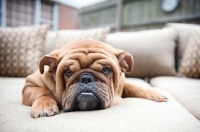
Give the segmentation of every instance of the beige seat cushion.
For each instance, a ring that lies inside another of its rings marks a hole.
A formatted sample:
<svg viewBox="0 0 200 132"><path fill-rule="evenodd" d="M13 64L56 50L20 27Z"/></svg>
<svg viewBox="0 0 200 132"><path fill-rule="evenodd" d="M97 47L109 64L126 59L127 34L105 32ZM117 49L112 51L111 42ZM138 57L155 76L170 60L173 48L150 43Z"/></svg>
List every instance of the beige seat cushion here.
<svg viewBox="0 0 200 132"><path fill-rule="evenodd" d="M166 92L162 90L157 89L168 97L169 101L164 103L159 103L143 99L129 98L124 99L122 103L107 109L101 110L91 111L73 112L63 113L61 110L61 113L55 116L36 119L30 118L30 107L21 104L21 92L23 84L25 80L24 78L20 78L16 80L13 78L0 78L0 131L7 132L7 131L12 132L20 131L21 132L35 131L39 132L50 131L57 131L61 132L72 131L100 131L98 132L107 131L120 131L147 131L151 132L160 131L185 131L198 132L200 129L200 125L199 121L176 101L171 95ZM138 82L147 84L141 80L135 80Z"/></svg>
<svg viewBox="0 0 200 132"><path fill-rule="evenodd" d="M149 81L152 86L159 87L168 91L190 112L198 119L200 120L200 79L195 79L176 77L155 77L157 78L153 78Z"/></svg>
<svg viewBox="0 0 200 132"><path fill-rule="evenodd" d="M35 70L37 69L40 58L43 56L44 52L44 43L46 34L49 29L49 25L41 25L39 26L22 27L10 28L8 27L4 28L0 28L0 76L1 76L24 77L30 74Z"/></svg>
<svg viewBox="0 0 200 132"><path fill-rule="evenodd" d="M132 54L134 59L134 64L133 71L130 73L126 74L127 76L143 78L147 77L151 77L165 75L175 75L174 60L174 51L175 45L176 33L175 29L171 28L166 28L162 29L159 29L142 31L134 32L121 32L109 34L107 37L106 42L116 48L122 49Z"/></svg>
<svg viewBox="0 0 200 132"><path fill-rule="evenodd" d="M177 36L178 48L178 65L182 64L181 63L181 60L183 56L185 48L189 40L189 38L194 30L197 28L200 28L200 25L190 24L174 23L169 23L167 24L166 25L166 26L171 27L175 29L176 29L178 37Z"/></svg>

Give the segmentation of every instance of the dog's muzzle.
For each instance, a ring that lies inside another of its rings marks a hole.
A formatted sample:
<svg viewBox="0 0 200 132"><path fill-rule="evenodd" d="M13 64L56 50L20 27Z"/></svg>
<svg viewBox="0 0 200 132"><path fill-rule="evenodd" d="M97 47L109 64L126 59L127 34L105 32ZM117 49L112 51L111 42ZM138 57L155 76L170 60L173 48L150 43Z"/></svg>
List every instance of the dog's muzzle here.
<svg viewBox="0 0 200 132"><path fill-rule="evenodd" d="M78 84L79 82L81 86L85 88L84 89L76 98L75 102L76 108L78 108L80 110L90 110L97 109L99 106L100 102L98 98L96 97L92 91L93 91L92 86L92 82L93 84L96 80L96 78L90 73L84 73L80 75L78 79Z"/></svg>

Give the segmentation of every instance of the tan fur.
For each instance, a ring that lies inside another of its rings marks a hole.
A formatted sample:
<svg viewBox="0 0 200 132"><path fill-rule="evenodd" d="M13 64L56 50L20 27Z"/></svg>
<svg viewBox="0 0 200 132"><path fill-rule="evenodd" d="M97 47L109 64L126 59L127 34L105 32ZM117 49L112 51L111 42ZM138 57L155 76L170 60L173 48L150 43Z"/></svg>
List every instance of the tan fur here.
<svg viewBox="0 0 200 132"><path fill-rule="evenodd" d="M96 90L103 95L101 95L103 99L103 104L102 108L107 108L113 105L119 104L122 100L122 96L125 97L134 97L147 99L160 102L166 101L166 98L158 93L150 89L138 87L138 86L125 82L125 77L124 72L131 72L133 65L133 59L131 55L121 50L116 49L104 43L99 41L87 40L79 40L70 42L60 49L54 51L47 55L42 58L40 62L39 69L34 73L30 75L26 78L26 83L23 89L22 93L23 97L22 102L25 105L32 106L31 111L31 117L36 118L43 116L51 116L59 112L59 107L64 109L65 112L71 110L72 101L74 97L74 91L77 87L75 81L81 73L85 72L89 72L95 75L98 79ZM101 73L102 69L106 66L112 68L112 73L106 77ZM69 78L63 75L63 71L67 69L73 70L73 75ZM102 89L104 91L98 91Z"/></svg>

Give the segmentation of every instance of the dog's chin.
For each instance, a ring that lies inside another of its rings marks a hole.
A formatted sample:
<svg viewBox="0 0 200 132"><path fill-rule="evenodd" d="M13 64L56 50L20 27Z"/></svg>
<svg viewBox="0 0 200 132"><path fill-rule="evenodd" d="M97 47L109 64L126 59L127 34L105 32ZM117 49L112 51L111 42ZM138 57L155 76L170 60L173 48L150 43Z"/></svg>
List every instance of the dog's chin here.
<svg viewBox="0 0 200 132"><path fill-rule="evenodd" d="M80 110L90 110L99 109L100 105L100 100L91 92L81 92L76 99L75 104L75 109Z"/></svg>
<svg viewBox="0 0 200 132"><path fill-rule="evenodd" d="M62 105L63 109L65 112L77 110L83 110L81 111L92 110L103 109L108 108L111 104L112 97L107 85L103 83L99 82L93 82L87 85L84 85L80 83L77 83L70 86L68 90L63 93L62 100Z"/></svg>

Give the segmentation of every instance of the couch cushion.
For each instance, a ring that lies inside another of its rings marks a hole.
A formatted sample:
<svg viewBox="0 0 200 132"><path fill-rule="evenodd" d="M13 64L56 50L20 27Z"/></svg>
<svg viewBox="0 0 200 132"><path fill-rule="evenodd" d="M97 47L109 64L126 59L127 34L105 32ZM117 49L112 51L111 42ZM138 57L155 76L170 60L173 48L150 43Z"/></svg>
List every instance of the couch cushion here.
<svg viewBox="0 0 200 132"><path fill-rule="evenodd" d="M12 78L0 78L0 82L5 82L0 84L0 131L5 131L14 132L18 131L22 132L33 131L41 132L48 131L60 131L58 132L67 131L148 131L152 132L157 131L187 131L198 132L200 128L200 122L196 119L184 108L168 93L162 90L157 90L164 94L169 98L168 102L160 103L155 102L143 99L129 98L124 99L122 103L107 109L101 110L92 111L72 112L64 113L62 112L56 116L34 119L30 117L30 107L21 104L21 92L23 84L25 80L23 78L16 81ZM8 82L14 82L12 83L6 83Z"/></svg>
<svg viewBox="0 0 200 132"><path fill-rule="evenodd" d="M175 23L169 23L167 24L166 25L166 26L171 27L175 29L176 29L177 33L178 49L178 65L180 65L181 64L181 60L186 46L188 42L189 38L194 30L198 27L200 27L200 25L191 24Z"/></svg>
<svg viewBox="0 0 200 132"><path fill-rule="evenodd" d="M162 29L150 30L134 32L129 32L113 33L108 35L106 39L106 42L116 48L118 48L126 51L132 54L134 59L134 64L133 71L130 73L126 74L127 76L144 78L145 77L151 77L165 75L175 75L175 68L174 51L175 45L176 33L175 29L171 28L166 28Z"/></svg>
<svg viewBox="0 0 200 132"><path fill-rule="evenodd" d="M176 77L155 77L157 78L153 78L149 81L152 86L159 87L168 91L190 112L198 119L200 120L200 79L195 79Z"/></svg>
<svg viewBox="0 0 200 132"><path fill-rule="evenodd" d="M189 77L194 78L200 78L200 28L197 28L192 34L187 44L186 48L184 52L183 57L181 61L181 64L179 68L178 75L181 76Z"/></svg>
<svg viewBox="0 0 200 132"><path fill-rule="evenodd" d="M38 26L22 27L12 28L8 28L10 27L4 28L0 28L0 76L24 77L32 73L38 67L38 63L40 59L44 53L44 43L46 34L49 29L49 25L42 25Z"/></svg>

